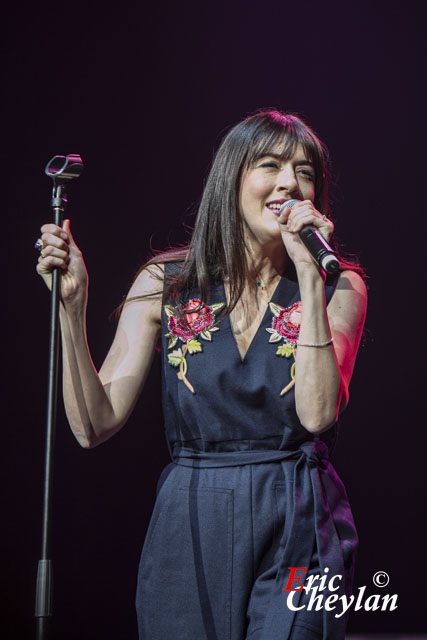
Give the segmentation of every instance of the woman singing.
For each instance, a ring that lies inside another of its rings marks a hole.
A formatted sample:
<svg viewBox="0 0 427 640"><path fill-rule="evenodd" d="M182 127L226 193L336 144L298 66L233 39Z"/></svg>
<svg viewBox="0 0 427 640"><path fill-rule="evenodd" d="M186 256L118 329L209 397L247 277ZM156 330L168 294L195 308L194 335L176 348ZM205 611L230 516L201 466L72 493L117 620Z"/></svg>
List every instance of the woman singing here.
<svg viewBox="0 0 427 640"><path fill-rule="evenodd" d="M157 498L141 555L136 600L140 640L344 640L346 616L336 617L333 603L351 593L357 535L344 487L328 458L337 436L337 418L348 402L348 390L366 313L366 290L359 265L341 259L338 274L327 277L300 240L299 232L307 225L314 226L330 244L334 227L328 211L326 150L312 130L297 116L263 110L233 127L220 146L208 178L189 247L159 254L140 269L124 303L114 342L99 372L93 366L86 339L87 274L82 256L72 237L68 219L62 229L50 223L42 226L42 249L37 269L49 287L53 267L62 268L60 311L64 362L64 401L71 428L82 447L91 448L112 437L126 422L146 380L158 341L162 352L163 412L172 462L163 470L157 488ZM313 594L323 598L321 608L309 605Z"/></svg>

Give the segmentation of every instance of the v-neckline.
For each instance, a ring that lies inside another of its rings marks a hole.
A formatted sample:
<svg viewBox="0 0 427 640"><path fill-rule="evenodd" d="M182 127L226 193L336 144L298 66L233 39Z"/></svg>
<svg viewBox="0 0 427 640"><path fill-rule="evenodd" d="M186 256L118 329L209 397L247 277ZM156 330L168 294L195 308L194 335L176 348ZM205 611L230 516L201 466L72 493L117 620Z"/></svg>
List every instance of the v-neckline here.
<svg viewBox="0 0 427 640"><path fill-rule="evenodd" d="M239 349L235 335L233 329L231 321L231 316L229 315L226 319L233 343L241 364L245 363L249 352L252 348L253 345L261 329L265 322L267 315L270 311L270 304L274 299L283 280L284 276L282 274L270 298L267 303L266 309L256 330L249 344L243 357ZM224 295L224 299L228 305L227 298L224 281L222 284L222 288Z"/></svg>

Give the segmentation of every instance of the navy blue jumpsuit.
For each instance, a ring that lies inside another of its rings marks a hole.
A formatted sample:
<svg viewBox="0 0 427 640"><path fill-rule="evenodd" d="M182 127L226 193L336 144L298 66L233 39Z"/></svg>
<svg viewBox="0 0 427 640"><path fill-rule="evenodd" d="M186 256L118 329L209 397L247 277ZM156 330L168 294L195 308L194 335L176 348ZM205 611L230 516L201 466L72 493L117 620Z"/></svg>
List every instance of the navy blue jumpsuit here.
<svg viewBox="0 0 427 640"><path fill-rule="evenodd" d="M164 307L162 314L162 366L163 406L167 439L173 461L163 470L158 483L156 501L141 556L136 602L140 640L271 640L304 639L345 640L345 616L336 619L337 610L309 611L306 606L295 613L287 606L289 567L305 567L308 574L322 574L326 566L329 576L341 575L337 595L351 594L354 559L357 546L357 535L345 490L328 458L337 434L337 425L321 435L310 434L301 424L296 414L294 388L282 396L281 391L291 379L292 356L276 355L278 343L270 341L273 313L269 306L243 361L238 350L228 317L213 332L195 333L192 352L182 356L185 340L178 339L171 347L170 317L174 312ZM299 287L294 277L281 277L271 301L285 309L300 300ZM223 284L211 288L208 311L226 300ZM303 607L309 595L304 591L294 592L293 605ZM182 359L186 367L185 376L195 393L177 375ZM335 284L324 286L327 303L333 295ZM189 300L199 296L196 289L186 295ZM217 320L224 311L217 311Z"/></svg>

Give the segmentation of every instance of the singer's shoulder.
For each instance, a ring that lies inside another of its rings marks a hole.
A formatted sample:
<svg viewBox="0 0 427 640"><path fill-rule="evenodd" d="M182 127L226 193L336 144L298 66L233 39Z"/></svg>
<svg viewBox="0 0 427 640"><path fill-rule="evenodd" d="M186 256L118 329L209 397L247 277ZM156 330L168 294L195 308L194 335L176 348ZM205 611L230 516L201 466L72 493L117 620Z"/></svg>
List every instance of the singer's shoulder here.
<svg viewBox="0 0 427 640"><path fill-rule="evenodd" d="M334 292L328 307L328 315L337 317L345 318L352 324L358 325L359 323L363 324L366 313L367 301L367 290L366 285L362 277L355 271L347 269L341 272Z"/></svg>
<svg viewBox="0 0 427 640"><path fill-rule="evenodd" d="M336 290L353 291L367 299L367 288L364 280L359 273L350 269L346 269L341 272L337 283Z"/></svg>
<svg viewBox="0 0 427 640"><path fill-rule="evenodd" d="M136 277L128 293L128 297L148 295L153 295L162 292L164 279L165 267L163 263L158 263L154 264L151 264L142 269Z"/></svg>
<svg viewBox="0 0 427 640"><path fill-rule="evenodd" d="M164 269L162 264L150 264L142 269L137 275L123 303L120 319L121 326L129 331L139 331L140 327L152 326L156 327L160 326L161 320L161 312L164 283Z"/></svg>

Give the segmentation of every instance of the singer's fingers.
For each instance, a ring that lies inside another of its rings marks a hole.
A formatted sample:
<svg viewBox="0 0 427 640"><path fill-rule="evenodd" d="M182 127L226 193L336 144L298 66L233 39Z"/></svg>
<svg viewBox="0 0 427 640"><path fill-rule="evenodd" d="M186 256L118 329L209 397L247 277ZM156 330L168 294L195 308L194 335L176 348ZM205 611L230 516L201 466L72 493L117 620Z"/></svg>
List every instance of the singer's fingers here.
<svg viewBox="0 0 427 640"><path fill-rule="evenodd" d="M287 223L288 227L292 227L292 223L302 215L310 213L315 213L316 210L313 204L310 200L304 201L293 201L292 208L286 207L286 209L289 213L287 219Z"/></svg>
<svg viewBox="0 0 427 640"><path fill-rule="evenodd" d="M44 257L40 256L37 263L36 269L39 274L43 276L49 274L53 268L58 267L65 271L68 267L68 261L58 257L51 255L49 255Z"/></svg>
<svg viewBox="0 0 427 640"><path fill-rule="evenodd" d="M300 231L305 225L311 224L315 226L320 226L323 221L321 217L316 215L311 212L302 212L297 215L293 215L289 217L288 222L288 229L295 233Z"/></svg>
<svg viewBox="0 0 427 640"><path fill-rule="evenodd" d="M327 239L333 234L334 230L334 223L326 217L321 216L320 218L318 217L313 221L313 225L317 227L321 232L323 236Z"/></svg>
<svg viewBox="0 0 427 640"><path fill-rule="evenodd" d="M317 216L306 215L300 218L299 219L288 224L289 231L292 233L297 234L306 226L312 226L317 228L323 237L328 241L334 230L334 226L332 222L328 221L327 222Z"/></svg>
<svg viewBox="0 0 427 640"><path fill-rule="evenodd" d="M314 206L314 204L310 201L303 201L293 207L288 217L287 226L288 230L293 233L299 233L304 226L309 225L314 226L320 230L323 236L327 239L331 236L334 230L334 226L332 222L321 214Z"/></svg>
<svg viewBox="0 0 427 640"><path fill-rule="evenodd" d="M40 256L42 259L48 256L53 256L59 258L68 263L70 259L68 248L67 245L67 250L63 250L52 245L47 245L41 250Z"/></svg>
<svg viewBox="0 0 427 640"><path fill-rule="evenodd" d="M74 240L71 230L71 224L69 219L65 219L63 223L63 233L65 233L67 237L67 241L72 245L77 246Z"/></svg>
<svg viewBox="0 0 427 640"><path fill-rule="evenodd" d="M334 224L328 219L320 215L315 215L311 216L307 214L308 215L301 216L296 222L296 232L299 232L303 226L310 225L310 224L322 231L322 235L332 235L334 228Z"/></svg>
<svg viewBox="0 0 427 640"><path fill-rule="evenodd" d="M286 225L288 221L289 217L291 213L291 208L287 207L286 206L278 218L278 220L279 224Z"/></svg>
<svg viewBox="0 0 427 640"><path fill-rule="evenodd" d="M58 226L56 229L50 232L46 231L42 233L41 238L45 249L50 246L60 249L68 253L69 251L69 246L67 241L61 236L57 233L52 232L59 230ZM43 229L50 225L44 225Z"/></svg>
<svg viewBox="0 0 427 640"><path fill-rule="evenodd" d="M65 230L58 226L52 223L47 223L42 226L40 230L42 234L47 233L58 237L61 238L66 241L68 240L68 234Z"/></svg>

